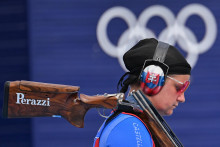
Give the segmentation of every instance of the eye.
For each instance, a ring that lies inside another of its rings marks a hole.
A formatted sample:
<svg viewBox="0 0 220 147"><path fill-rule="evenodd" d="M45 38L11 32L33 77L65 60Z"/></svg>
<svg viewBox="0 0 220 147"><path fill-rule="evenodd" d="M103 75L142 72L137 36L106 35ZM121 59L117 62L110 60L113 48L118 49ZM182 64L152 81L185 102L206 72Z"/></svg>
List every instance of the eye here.
<svg viewBox="0 0 220 147"><path fill-rule="evenodd" d="M175 85L176 91L178 92L182 89L182 85Z"/></svg>

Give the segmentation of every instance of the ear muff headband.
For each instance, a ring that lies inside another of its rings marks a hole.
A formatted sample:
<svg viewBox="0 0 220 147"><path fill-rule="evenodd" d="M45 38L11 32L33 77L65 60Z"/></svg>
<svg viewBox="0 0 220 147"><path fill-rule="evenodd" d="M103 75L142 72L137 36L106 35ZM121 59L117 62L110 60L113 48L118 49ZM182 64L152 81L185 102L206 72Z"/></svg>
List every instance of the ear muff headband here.
<svg viewBox="0 0 220 147"><path fill-rule="evenodd" d="M165 82L165 77L167 74L169 67L164 63L165 59L169 46L169 44L159 41L157 45L156 49L154 53L153 59L149 60L146 60L144 65L140 76L141 82L141 87L143 92L148 95L154 95L158 93L162 88Z"/></svg>
<svg viewBox="0 0 220 147"><path fill-rule="evenodd" d="M165 59L169 46L169 44L159 41L156 48L153 58L153 60L158 61L163 63Z"/></svg>

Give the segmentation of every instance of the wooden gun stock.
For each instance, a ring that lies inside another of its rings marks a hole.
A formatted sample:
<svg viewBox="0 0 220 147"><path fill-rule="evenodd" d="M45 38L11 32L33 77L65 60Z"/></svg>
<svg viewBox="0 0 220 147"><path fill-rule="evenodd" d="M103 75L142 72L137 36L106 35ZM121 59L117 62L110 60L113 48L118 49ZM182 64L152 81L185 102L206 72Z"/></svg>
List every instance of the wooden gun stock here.
<svg viewBox="0 0 220 147"><path fill-rule="evenodd" d="M101 107L112 108L117 105L117 98L113 96L107 97L103 95L101 96L89 96L82 94L78 98L78 93L80 88L76 86L71 86L55 84L42 83L38 82L26 81L15 81L11 82L7 81L5 84L4 102L3 109L3 117L8 118L14 118L37 117L48 117L61 116L73 125L80 128L84 127L84 118L86 113L90 108L97 107Z"/></svg>

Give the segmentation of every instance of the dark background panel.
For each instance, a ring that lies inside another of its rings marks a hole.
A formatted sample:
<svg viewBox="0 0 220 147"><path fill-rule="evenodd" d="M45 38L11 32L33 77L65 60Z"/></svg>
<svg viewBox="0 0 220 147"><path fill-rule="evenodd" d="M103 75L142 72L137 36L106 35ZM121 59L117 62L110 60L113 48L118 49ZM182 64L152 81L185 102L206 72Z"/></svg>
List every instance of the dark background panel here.
<svg viewBox="0 0 220 147"><path fill-rule="evenodd" d="M0 83L1 87L0 92L1 97L0 104L0 108L2 113L3 108L4 84L7 81L11 81L23 79L24 80L29 80L29 66L28 33L27 7L26 0L11 0L9 1L5 0L1 0L0 3ZM32 128L30 119L3 119L0 112L0 147L10 147L15 146L24 147L28 147L32 145Z"/></svg>

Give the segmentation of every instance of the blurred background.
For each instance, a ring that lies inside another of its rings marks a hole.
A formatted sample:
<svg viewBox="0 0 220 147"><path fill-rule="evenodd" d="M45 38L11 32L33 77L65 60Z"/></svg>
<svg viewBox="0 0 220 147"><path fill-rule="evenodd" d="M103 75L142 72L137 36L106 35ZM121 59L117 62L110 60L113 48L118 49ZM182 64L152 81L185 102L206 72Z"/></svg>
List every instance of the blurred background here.
<svg viewBox="0 0 220 147"><path fill-rule="evenodd" d="M178 137L186 147L195 147L220 146L220 106L219 91L220 55L219 24L220 12L218 0L209 1L205 0L186 0L182 1L172 0L139 0L135 1L127 0L110 0L106 1L100 0L21 0L0 0L0 109L3 109L4 85L5 81L24 80L69 85L80 86L80 92L88 95L92 95L117 92L116 86L119 79L123 74L126 71L122 62L122 54L140 39L153 37L176 46L185 56L193 68L190 88L186 93L186 102L178 107L175 111L172 117L165 117L168 123ZM3 119L0 112L0 147L46 147L50 146L57 147L91 147L96 133L104 119L98 115L97 110L89 110L85 118L85 127L81 129L75 127L62 118L33 118L11 119Z"/></svg>

